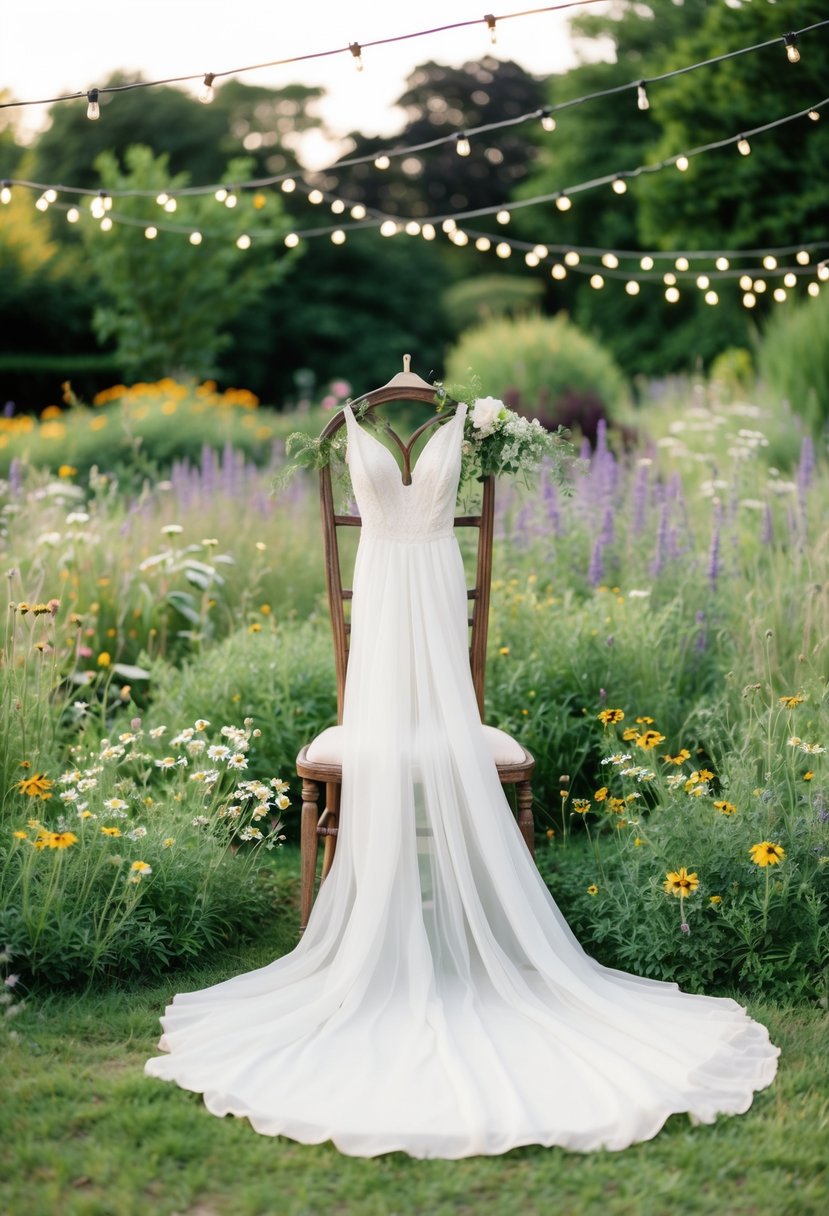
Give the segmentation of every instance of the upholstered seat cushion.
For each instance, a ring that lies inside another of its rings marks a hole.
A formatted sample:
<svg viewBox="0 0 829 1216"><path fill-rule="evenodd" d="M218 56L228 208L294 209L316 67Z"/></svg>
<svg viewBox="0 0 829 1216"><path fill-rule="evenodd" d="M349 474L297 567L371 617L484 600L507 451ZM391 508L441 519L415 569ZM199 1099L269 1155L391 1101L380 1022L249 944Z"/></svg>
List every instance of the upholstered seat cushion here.
<svg viewBox="0 0 829 1216"><path fill-rule="evenodd" d="M343 748L342 739L343 727L338 725L327 728L318 735L308 747L306 755L307 762L338 765L342 764ZM525 752L522 746L507 733L491 726L483 725L482 729L496 764L504 765L524 762Z"/></svg>

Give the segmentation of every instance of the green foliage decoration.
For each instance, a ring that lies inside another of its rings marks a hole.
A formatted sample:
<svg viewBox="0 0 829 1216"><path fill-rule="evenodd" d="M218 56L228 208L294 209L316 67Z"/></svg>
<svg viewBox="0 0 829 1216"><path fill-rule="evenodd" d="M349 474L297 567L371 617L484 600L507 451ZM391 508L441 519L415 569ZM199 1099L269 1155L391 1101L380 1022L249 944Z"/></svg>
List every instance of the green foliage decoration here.
<svg viewBox="0 0 829 1216"><path fill-rule="evenodd" d="M824 432L829 420L829 294L825 288L818 297L794 304L771 315L758 338L756 355L759 375L776 404L785 402L816 438Z"/></svg>

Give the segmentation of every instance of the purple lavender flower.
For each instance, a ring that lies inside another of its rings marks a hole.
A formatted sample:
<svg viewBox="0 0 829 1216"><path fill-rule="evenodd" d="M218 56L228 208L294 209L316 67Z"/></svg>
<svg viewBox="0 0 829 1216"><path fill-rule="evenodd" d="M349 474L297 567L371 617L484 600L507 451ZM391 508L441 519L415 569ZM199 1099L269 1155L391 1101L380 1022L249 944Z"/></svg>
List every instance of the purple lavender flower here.
<svg viewBox="0 0 829 1216"><path fill-rule="evenodd" d="M712 591L716 590L718 579L721 573L720 556L720 514L717 512L714 523L709 551L708 574L708 580Z"/></svg>
<svg viewBox="0 0 829 1216"><path fill-rule="evenodd" d="M588 580L591 586L595 587L602 582L604 577L603 548L602 538L598 537L593 545L588 572Z"/></svg>

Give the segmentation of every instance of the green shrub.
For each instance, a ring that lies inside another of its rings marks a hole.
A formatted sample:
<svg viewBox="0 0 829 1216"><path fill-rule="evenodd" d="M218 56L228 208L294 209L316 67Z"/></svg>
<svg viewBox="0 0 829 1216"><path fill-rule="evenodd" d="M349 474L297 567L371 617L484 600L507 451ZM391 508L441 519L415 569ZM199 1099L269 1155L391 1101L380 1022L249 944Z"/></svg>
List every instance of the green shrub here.
<svg viewBox="0 0 829 1216"><path fill-rule="evenodd" d="M803 422L806 428L816 436L824 429L829 417L829 295L825 290L818 297L791 303L784 309L776 310L769 319L758 341L756 358L759 373L777 408L784 402Z"/></svg>
<svg viewBox="0 0 829 1216"><path fill-rule="evenodd" d="M480 379L485 394L502 398L511 407L539 418L553 429L560 424L594 434L599 417L614 418L626 395L625 381L611 356L595 341L561 315L551 319L536 315L513 320L502 318L490 321L464 334L447 356L445 379L450 391L452 383L469 381L471 371Z"/></svg>

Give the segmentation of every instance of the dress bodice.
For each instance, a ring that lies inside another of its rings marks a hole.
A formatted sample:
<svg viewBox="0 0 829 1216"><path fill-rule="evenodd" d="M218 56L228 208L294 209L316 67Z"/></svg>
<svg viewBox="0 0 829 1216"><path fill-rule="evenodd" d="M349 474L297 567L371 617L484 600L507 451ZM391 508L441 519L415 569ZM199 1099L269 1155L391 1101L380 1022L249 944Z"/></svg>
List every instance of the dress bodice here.
<svg viewBox="0 0 829 1216"><path fill-rule="evenodd" d="M358 425L350 406L344 408L348 434L347 459L354 493L362 520L364 535L409 541L438 539L452 534L455 507L461 463L461 449L466 405L459 405L455 415L430 436L415 465L409 486L403 483L400 469L391 452L377 439Z"/></svg>

